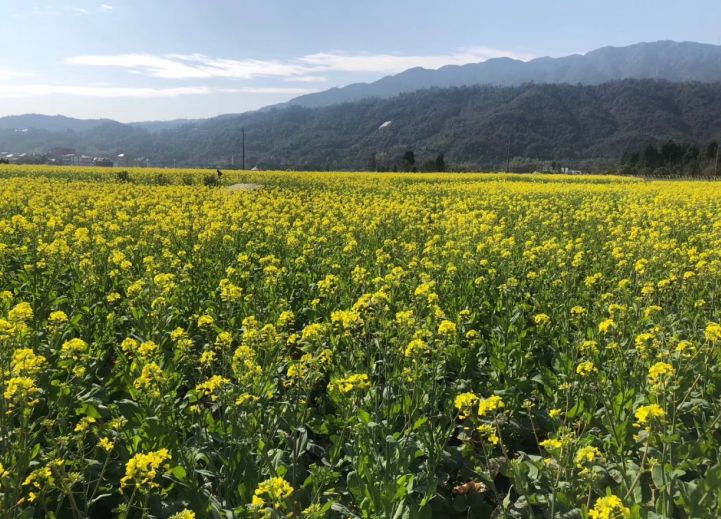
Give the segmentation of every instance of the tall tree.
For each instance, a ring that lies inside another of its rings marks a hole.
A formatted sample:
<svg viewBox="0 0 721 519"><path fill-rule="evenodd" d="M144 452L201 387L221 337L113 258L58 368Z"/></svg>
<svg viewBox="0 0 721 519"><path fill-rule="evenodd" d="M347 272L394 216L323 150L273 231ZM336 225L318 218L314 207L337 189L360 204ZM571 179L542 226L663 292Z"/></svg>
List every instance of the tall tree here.
<svg viewBox="0 0 721 519"><path fill-rule="evenodd" d="M446 166L445 162L444 155L443 153L439 153L436 158L435 161L435 170L439 172L441 172L445 171Z"/></svg>

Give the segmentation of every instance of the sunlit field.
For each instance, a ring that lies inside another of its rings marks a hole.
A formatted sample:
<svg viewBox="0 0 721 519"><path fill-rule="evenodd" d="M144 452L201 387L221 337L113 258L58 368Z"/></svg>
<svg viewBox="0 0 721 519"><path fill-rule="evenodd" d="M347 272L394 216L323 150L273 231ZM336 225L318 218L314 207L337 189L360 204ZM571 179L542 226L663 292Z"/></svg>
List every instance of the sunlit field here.
<svg viewBox="0 0 721 519"><path fill-rule="evenodd" d="M219 180L214 171L59 168L0 167L0 517L276 517L318 518L589 517L717 517L721 472L721 184L705 182L645 182L631 178L532 175L225 172ZM258 184L251 189L228 190L235 183Z"/></svg>

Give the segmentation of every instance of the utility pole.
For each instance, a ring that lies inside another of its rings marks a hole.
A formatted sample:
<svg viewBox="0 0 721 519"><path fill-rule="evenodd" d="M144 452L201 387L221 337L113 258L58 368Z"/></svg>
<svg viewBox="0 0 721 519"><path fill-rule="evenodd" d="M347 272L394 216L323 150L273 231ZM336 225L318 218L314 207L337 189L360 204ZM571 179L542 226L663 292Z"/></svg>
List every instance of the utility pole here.
<svg viewBox="0 0 721 519"><path fill-rule="evenodd" d="M242 170L245 170L245 131L243 126L242 131Z"/></svg>

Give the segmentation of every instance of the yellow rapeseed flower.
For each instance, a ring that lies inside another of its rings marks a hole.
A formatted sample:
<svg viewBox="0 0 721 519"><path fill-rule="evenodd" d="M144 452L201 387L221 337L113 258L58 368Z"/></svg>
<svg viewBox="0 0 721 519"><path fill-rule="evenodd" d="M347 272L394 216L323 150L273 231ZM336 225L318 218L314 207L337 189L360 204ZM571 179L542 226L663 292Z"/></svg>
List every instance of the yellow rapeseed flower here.
<svg viewBox="0 0 721 519"><path fill-rule="evenodd" d="M649 384L653 386L666 383L674 374L675 370L672 365L664 362L657 362L650 367L648 373L648 378Z"/></svg>
<svg viewBox="0 0 721 519"><path fill-rule="evenodd" d="M576 454L575 458L575 462L578 468L584 468L584 466L592 463L597 460L603 461L603 458L598 448L593 446L586 446L579 449Z"/></svg>
<svg viewBox="0 0 721 519"><path fill-rule="evenodd" d="M469 392L465 392L460 394L456 396L454 402L454 406L459 412L459 418L464 419L468 418L472 412L472 408L478 403L479 397L473 393Z"/></svg>
<svg viewBox="0 0 721 519"><path fill-rule="evenodd" d="M494 395L487 398L479 400L478 413L479 417L482 417L499 410L505 407L505 404L500 396Z"/></svg>
<svg viewBox="0 0 721 519"><path fill-rule="evenodd" d="M593 373L598 371L593 362L591 361L585 361L578 364L576 368L576 372L579 376L583 377L587 377Z"/></svg>
<svg viewBox="0 0 721 519"><path fill-rule="evenodd" d="M595 503L593 508L588 511L589 519L617 519L630 517L630 509L624 505L621 499L614 495L610 495L598 499Z"/></svg>
<svg viewBox="0 0 721 519"><path fill-rule="evenodd" d="M120 481L121 490L130 485L135 485L138 492L144 493L148 493L154 488L158 488L157 477L159 471L171 469L169 463L171 456L167 449L163 448L156 451L145 453L137 453L127 462L126 466L125 475Z"/></svg>
<svg viewBox="0 0 721 519"><path fill-rule="evenodd" d="M274 477L259 483L253 495L251 504L255 507L261 507L270 504L277 508L281 505L284 500L291 496L294 491L293 487L284 479L280 477Z"/></svg>
<svg viewBox="0 0 721 519"><path fill-rule="evenodd" d="M437 333L442 336L446 336L448 337L452 336L456 334L456 324L452 322L447 320L443 320L438 327Z"/></svg>
<svg viewBox="0 0 721 519"><path fill-rule="evenodd" d="M663 408L657 404L649 404L638 408L635 413L635 417L637 421L634 425L639 426L649 424L654 419L662 420L666 415L666 414Z"/></svg>
<svg viewBox="0 0 721 519"><path fill-rule="evenodd" d="M707 326L704 333L705 338L710 342L714 343L721 340L721 324L716 323L711 321Z"/></svg>
<svg viewBox="0 0 721 519"><path fill-rule="evenodd" d="M328 390L331 392L337 392L343 394L358 390L362 390L370 388L370 382L368 376L365 374L353 374L346 377L332 379L328 385Z"/></svg>
<svg viewBox="0 0 721 519"><path fill-rule="evenodd" d="M600 333L605 334L609 332L611 330L616 327L616 324L613 319L607 319L599 323L598 329Z"/></svg>

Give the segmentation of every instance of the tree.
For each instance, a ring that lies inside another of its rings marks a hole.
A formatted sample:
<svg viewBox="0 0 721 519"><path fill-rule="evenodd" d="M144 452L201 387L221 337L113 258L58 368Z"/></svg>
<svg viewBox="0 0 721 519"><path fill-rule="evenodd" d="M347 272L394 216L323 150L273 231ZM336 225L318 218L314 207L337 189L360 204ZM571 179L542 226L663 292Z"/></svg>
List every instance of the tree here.
<svg viewBox="0 0 721 519"><path fill-rule="evenodd" d="M718 143L714 140L707 145L705 152L705 159L711 161L715 161L718 149Z"/></svg>
<svg viewBox="0 0 721 519"><path fill-rule="evenodd" d="M661 157L657 148L653 144L649 144L643 151L642 158L641 162L645 168L654 169L661 165Z"/></svg>
<svg viewBox="0 0 721 519"><path fill-rule="evenodd" d="M403 156L403 160L412 166L415 165L415 156L413 150L409 150L405 152Z"/></svg>
<svg viewBox="0 0 721 519"><path fill-rule="evenodd" d="M446 166L443 153L439 153L441 154L438 154L435 160L435 170L438 172L444 172L446 167Z"/></svg>
<svg viewBox="0 0 721 519"><path fill-rule="evenodd" d="M415 171L415 156L413 150L409 150L404 153L401 162L401 171Z"/></svg>
<svg viewBox="0 0 721 519"><path fill-rule="evenodd" d="M378 169L378 165L377 156L375 152L373 152L369 155L367 163L368 171L377 171Z"/></svg>

